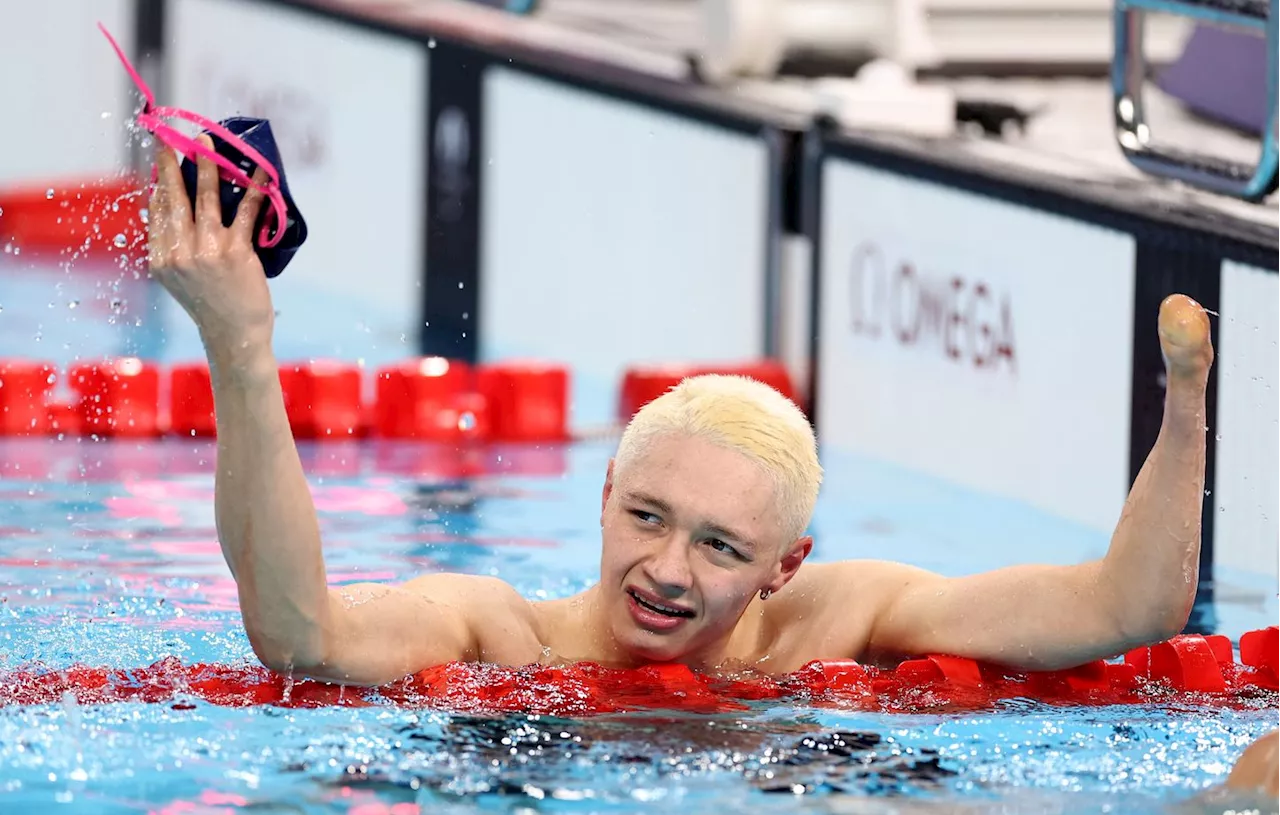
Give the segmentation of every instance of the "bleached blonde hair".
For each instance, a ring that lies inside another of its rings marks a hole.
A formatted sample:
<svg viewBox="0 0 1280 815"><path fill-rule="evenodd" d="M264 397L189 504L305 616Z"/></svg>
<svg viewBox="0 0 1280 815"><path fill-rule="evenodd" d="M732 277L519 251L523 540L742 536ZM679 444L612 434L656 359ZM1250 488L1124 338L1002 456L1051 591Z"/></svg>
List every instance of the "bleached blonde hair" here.
<svg viewBox="0 0 1280 815"><path fill-rule="evenodd" d="M698 437L742 454L763 468L774 481L783 528L790 543L804 534L814 510L823 475L813 429L800 409L774 388L744 376L712 374L689 377L640 409L626 426L615 457L615 470L622 471L658 436L673 433Z"/></svg>

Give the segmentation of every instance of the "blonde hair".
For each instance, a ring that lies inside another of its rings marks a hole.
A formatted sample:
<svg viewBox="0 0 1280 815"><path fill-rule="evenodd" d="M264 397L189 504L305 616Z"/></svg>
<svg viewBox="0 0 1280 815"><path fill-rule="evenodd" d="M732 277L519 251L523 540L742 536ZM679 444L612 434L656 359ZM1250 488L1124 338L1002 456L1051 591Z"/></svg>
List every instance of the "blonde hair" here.
<svg viewBox="0 0 1280 815"><path fill-rule="evenodd" d="M672 432L701 438L743 454L762 467L775 483L783 527L790 542L803 535L812 517L823 475L818 458L816 440L811 424L797 406L774 388L747 377L732 375L701 375L685 379L637 412L625 429L615 457L615 468L621 471L642 452L655 437Z"/></svg>

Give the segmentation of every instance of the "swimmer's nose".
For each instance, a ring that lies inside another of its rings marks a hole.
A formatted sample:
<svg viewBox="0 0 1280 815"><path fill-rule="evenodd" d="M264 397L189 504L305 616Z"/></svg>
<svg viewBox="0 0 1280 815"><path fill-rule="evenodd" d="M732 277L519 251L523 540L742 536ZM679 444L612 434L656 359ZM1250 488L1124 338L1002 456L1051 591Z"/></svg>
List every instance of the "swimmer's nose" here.
<svg viewBox="0 0 1280 815"><path fill-rule="evenodd" d="M646 563L645 571L652 582L654 590L662 592L665 599L675 599L689 590L692 578L689 560L689 543L683 536L676 534L666 538Z"/></svg>

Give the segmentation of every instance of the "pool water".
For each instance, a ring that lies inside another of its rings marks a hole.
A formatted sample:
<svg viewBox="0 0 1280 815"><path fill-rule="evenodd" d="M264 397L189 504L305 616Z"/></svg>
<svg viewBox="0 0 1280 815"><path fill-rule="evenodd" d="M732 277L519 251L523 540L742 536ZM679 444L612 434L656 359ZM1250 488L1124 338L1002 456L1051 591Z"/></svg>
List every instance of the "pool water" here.
<svg viewBox="0 0 1280 815"><path fill-rule="evenodd" d="M1245 745L1278 725L1275 693L1234 709L1192 699L1169 706L1056 707L1017 698L976 714L889 714L763 702L727 715L649 711L578 718L472 714L380 704L363 707L218 706L199 698L84 705L68 694L57 702L0 705L0 813L267 813L658 812L1074 812L1273 811L1247 799L1195 799L1222 780ZM256 664L239 619L235 590L215 539L210 441L0 440L0 678L34 666L142 668L170 656L184 663ZM611 441L556 448L485 448L460 453L427 446L368 442L301 446L321 519L327 564L332 581L396 580L441 569L500 576L529 598L563 597L591 585L598 565L598 500ZM815 560L892 556L952 575L1027 560L1068 563L1102 554L1108 539L1028 510L867 462L826 455L827 480L814 523ZM1210 616L1231 636L1276 622L1275 587L1243 574Z"/></svg>

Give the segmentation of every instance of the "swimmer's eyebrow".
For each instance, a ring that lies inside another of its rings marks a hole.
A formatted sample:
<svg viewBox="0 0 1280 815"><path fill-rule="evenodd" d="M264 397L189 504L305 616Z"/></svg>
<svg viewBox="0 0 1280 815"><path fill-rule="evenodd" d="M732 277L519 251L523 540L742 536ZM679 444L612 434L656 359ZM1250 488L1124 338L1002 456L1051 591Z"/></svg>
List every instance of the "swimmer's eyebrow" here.
<svg viewBox="0 0 1280 815"><path fill-rule="evenodd" d="M754 550L756 546L754 542L745 536L719 524L705 522L700 525L701 529L714 536L728 539L740 544L747 548ZM642 492L628 491L623 494L624 501L645 504L665 514L674 514L671 505L666 501Z"/></svg>

